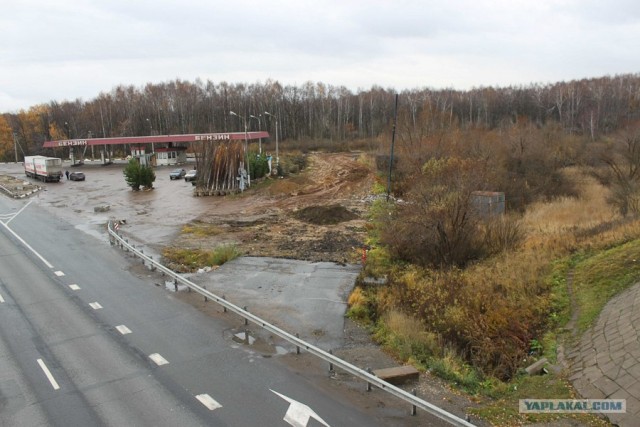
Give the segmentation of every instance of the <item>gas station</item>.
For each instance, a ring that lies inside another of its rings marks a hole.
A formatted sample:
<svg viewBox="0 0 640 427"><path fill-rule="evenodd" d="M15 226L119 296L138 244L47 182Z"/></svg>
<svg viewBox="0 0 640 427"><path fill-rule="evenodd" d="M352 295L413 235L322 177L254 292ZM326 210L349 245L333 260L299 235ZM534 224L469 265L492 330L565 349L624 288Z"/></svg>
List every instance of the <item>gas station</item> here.
<svg viewBox="0 0 640 427"><path fill-rule="evenodd" d="M112 145L129 145L129 150L132 157L139 159L141 164L151 166L174 165L186 162L186 152L190 145L197 142L206 143L221 143L245 140L245 150L247 150L249 141L254 140L260 141L264 138L269 138L268 132L264 131L238 132L168 135L126 137L94 138L44 141L43 148L69 148L69 157L73 165L84 162L87 147L100 147L101 164L112 164Z"/></svg>

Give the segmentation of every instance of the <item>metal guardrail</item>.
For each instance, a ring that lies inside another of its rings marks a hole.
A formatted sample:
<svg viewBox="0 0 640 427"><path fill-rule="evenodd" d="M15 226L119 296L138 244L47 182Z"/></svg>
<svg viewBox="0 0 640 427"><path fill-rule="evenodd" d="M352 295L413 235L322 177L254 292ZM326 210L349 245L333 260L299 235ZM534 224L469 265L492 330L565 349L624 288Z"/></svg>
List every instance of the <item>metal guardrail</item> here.
<svg viewBox="0 0 640 427"><path fill-rule="evenodd" d="M219 296L192 282L154 260L137 249L117 233L112 227L112 221L108 221L108 233L122 247L131 251L140 258L176 281L181 283L208 299L213 301L242 317L246 321L250 321L277 336L300 348L304 349L310 353L328 362L332 366L337 367L367 382L368 386L373 385L411 404L415 414L415 408L419 408L455 426L473 427L473 424L426 401L421 399L416 396L377 377L369 372L347 362L273 325ZM109 239L113 245L114 240Z"/></svg>

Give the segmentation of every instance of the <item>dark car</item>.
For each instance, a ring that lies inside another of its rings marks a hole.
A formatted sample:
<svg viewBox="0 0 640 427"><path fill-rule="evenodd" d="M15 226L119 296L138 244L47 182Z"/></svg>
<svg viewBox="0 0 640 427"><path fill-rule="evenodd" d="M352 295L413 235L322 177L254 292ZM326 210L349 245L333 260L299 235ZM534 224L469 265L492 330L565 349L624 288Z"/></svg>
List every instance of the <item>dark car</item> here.
<svg viewBox="0 0 640 427"><path fill-rule="evenodd" d="M197 171L194 169L190 170L184 175L185 182L192 182L196 180L197 178Z"/></svg>
<svg viewBox="0 0 640 427"><path fill-rule="evenodd" d="M80 172L71 172L69 175L69 180L74 181L83 181L85 180L85 176L84 173Z"/></svg>
<svg viewBox="0 0 640 427"><path fill-rule="evenodd" d="M171 180L178 179L179 179L185 176L186 172L184 169L176 169L172 171L171 171L169 175Z"/></svg>

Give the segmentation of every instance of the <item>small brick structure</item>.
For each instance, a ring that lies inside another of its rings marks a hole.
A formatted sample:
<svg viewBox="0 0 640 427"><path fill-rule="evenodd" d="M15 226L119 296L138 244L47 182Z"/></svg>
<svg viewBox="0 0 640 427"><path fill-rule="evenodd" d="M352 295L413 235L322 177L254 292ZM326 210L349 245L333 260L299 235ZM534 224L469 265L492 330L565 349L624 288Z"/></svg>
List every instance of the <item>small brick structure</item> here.
<svg viewBox="0 0 640 427"><path fill-rule="evenodd" d="M397 385L403 384L409 381L418 380L419 376L419 371L412 366L407 365L401 366L374 370L373 374L377 377L392 384Z"/></svg>

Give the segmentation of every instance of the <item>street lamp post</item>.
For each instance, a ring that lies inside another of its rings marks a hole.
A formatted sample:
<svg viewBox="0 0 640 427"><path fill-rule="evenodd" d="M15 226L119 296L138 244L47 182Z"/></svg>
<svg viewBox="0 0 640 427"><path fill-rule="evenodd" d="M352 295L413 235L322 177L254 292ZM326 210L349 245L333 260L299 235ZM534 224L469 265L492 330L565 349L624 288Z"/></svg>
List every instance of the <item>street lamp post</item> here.
<svg viewBox="0 0 640 427"><path fill-rule="evenodd" d="M148 118L145 120L149 123L150 129L150 136L153 136L153 129L151 120ZM154 143L153 142L151 143L152 147L152 153L156 152L155 151Z"/></svg>
<svg viewBox="0 0 640 427"><path fill-rule="evenodd" d="M91 145L91 157L93 162L95 160L94 153L94 147L95 146ZM88 131L88 139L90 140L92 137L92 131Z"/></svg>
<svg viewBox="0 0 640 427"><path fill-rule="evenodd" d="M261 131L261 124L260 117L258 116L250 115L250 118L253 118L258 120L259 127L258 130ZM261 145L261 136L259 139L259 153L262 154Z"/></svg>
<svg viewBox="0 0 640 427"><path fill-rule="evenodd" d="M264 114L274 117L276 120L276 127L275 125L276 133L276 168L279 164L279 160L278 143L278 120L279 122L278 116L272 114L266 111L265 110Z"/></svg>
<svg viewBox="0 0 640 427"><path fill-rule="evenodd" d="M243 120L245 137L245 150L247 177L247 185L250 186L250 169L249 162L248 139L248 132L247 121L245 117L236 113L232 111L230 111L230 115L233 115L238 117L242 119Z"/></svg>
<svg viewBox="0 0 640 427"><path fill-rule="evenodd" d="M75 166L75 155L73 147L70 144L69 149L69 156L73 166L74 164ZM69 123L65 121L65 128L67 136L67 139L72 139L71 134L71 128Z"/></svg>

